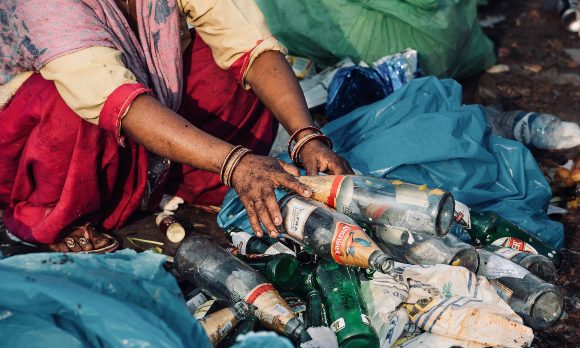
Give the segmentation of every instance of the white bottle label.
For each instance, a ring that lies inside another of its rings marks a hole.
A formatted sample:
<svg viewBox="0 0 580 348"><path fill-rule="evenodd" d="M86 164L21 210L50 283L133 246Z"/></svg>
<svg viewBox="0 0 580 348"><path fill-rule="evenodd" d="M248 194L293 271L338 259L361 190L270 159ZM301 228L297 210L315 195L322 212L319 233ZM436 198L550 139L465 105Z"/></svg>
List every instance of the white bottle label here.
<svg viewBox="0 0 580 348"><path fill-rule="evenodd" d="M364 324L370 326L371 326L371 322L370 318L366 315L365 314L361 314L361 319L363 323Z"/></svg>
<svg viewBox="0 0 580 348"><path fill-rule="evenodd" d="M502 247L502 248L495 250L494 253L503 257L510 260L515 256L523 252L507 247Z"/></svg>
<svg viewBox="0 0 580 348"><path fill-rule="evenodd" d="M524 268L518 265L495 254L491 254L489 257L485 266L485 274L488 279L495 279L504 277L508 277L521 279L529 272Z"/></svg>
<svg viewBox="0 0 580 348"><path fill-rule="evenodd" d="M231 234L232 240L232 244L237 247L242 255L247 255L247 244L250 239L252 235L246 232L242 231L240 232L235 232Z"/></svg>
<svg viewBox="0 0 580 348"><path fill-rule="evenodd" d="M280 242L276 242L269 247L268 248L264 253L266 255L274 255L283 253L288 254L295 256L296 256L295 252Z"/></svg>
<svg viewBox="0 0 580 348"><path fill-rule="evenodd" d="M539 254L537 250L529 244L517 238L513 237L502 237L492 242L492 245L505 247L510 248L528 253Z"/></svg>
<svg viewBox="0 0 580 348"><path fill-rule="evenodd" d="M343 318L339 318L330 325L331 330L335 333L336 333L345 328L345 321Z"/></svg>
<svg viewBox="0 0 580 348"><path fill-rule="evenodd" d="M459 224L461 226L466 229L471 229L471 225L470 210L468 206L456 200L455 201L455 205L454 218L455 222Z"/></svg>
<svg viewBox="0 0 580 348"><path fill-rule="evenodd" d="M191 314L193 315L197 310L204 302L208 301L208 298L201 292L194 296L186 302L187 307Z"/></svg>
<svg viewBox="0 0 580 348"><path fill-rule="evenodd" d="M284 221L286 232L289 236L295 238L299 240L304 240L304 227L308 218L313 211L318 207L316 206L299 200L295 198L291 198L286 207L287 212Z"/></svg>
<svg viewBox="0 0 580 348"><path fill-rule="evenodd" d="M531 135L529 121L530 123L530 116L535 114L531 112L524 115L521 119L517 121L513 128L513 133L514 139L527 145L531 143Z"/></svg>

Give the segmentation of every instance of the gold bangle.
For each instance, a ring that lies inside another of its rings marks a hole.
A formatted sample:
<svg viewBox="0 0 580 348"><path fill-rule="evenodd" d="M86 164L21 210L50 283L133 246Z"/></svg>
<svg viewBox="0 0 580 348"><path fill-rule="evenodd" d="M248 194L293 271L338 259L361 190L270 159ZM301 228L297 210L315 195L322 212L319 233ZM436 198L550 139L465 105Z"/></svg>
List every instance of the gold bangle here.
<svg viewBox="0 0 580 348"><path fill-rule="evenodd" d="M224 178L225 170L227 166L227 165L231 158L233 154L243 147L244 146L239 145L237 146L236 146L227 154L222 163L222 165L220 169L220 180L224 185L226 184Z"/></svg>
<svg viewBox="0 0 580 348"><path fill-rule="evenodd" d="M227 186L231 187L233 186L232 179L233 174L239 163L243 157L247 154L252 152L252 151L246 148L241 148L243 149L238 150L234 156L232 156L227 166L228 166L224 175L225 183Z"/></svg>

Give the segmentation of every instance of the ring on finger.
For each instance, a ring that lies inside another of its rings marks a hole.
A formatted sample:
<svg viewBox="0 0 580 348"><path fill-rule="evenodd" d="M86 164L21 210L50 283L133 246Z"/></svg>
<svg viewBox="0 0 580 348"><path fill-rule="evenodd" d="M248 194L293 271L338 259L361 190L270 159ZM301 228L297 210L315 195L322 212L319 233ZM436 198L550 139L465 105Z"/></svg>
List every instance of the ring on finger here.
<svg viewBox="0 0 580 348"><path fill-rule="evenodd" d="M87 238L83 237L79 237L81 238L78 238L78 241L81 246L87 245L88 243L88 242Z"/></svg>
<svg viewBox="0 0 580 348"><path fill-rule="evenodd" d="M68 237L64 239L64 241L67 247L70 249L74 248L76 245L75 239Z"/></svg>

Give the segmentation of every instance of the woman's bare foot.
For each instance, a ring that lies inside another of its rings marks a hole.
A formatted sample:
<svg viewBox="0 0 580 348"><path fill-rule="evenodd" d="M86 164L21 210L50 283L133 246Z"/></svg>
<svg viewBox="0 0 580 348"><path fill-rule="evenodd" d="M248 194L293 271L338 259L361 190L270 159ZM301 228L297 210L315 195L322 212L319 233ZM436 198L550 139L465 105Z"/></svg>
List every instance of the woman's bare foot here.
<svg viewBox="0 0 580 348"><path fill-rule="evenodd" d="M100 249L116 242L103 234L98 233L96 229L91 224L87 224L83 226L74 228L72 232L57 243L48 245L49 250L57 252L89 252L96 249Z"/></svg>

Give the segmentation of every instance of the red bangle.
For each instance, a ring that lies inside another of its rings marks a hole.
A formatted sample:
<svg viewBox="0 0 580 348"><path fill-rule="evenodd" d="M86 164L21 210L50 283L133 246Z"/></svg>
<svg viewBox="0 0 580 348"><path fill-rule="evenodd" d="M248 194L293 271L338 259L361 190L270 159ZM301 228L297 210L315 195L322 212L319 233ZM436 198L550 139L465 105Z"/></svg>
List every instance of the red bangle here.
<svg viewBox="0 0 580 348"><path fill-rule="evenodd" d="M319 128L314 126L308 126L299 129L292 134L288 142L287 147L288 155L291 156L291 147L292 143L300 132L307 130L311 130L317 133L318 134L323 135L323 134Z"/></svg>
<svg viewBox="0 0 580 348"><path fill-rule="evenodd" d="M290 157L294 164L298 167L303 169L302 163L299 160L300 154L304 146L311 141L317 139L321 140L326 143L326 144L331 150L333 145L331 139L326 136L322 134L310 134L299 140L294 148L291 153Z"/></svg>

